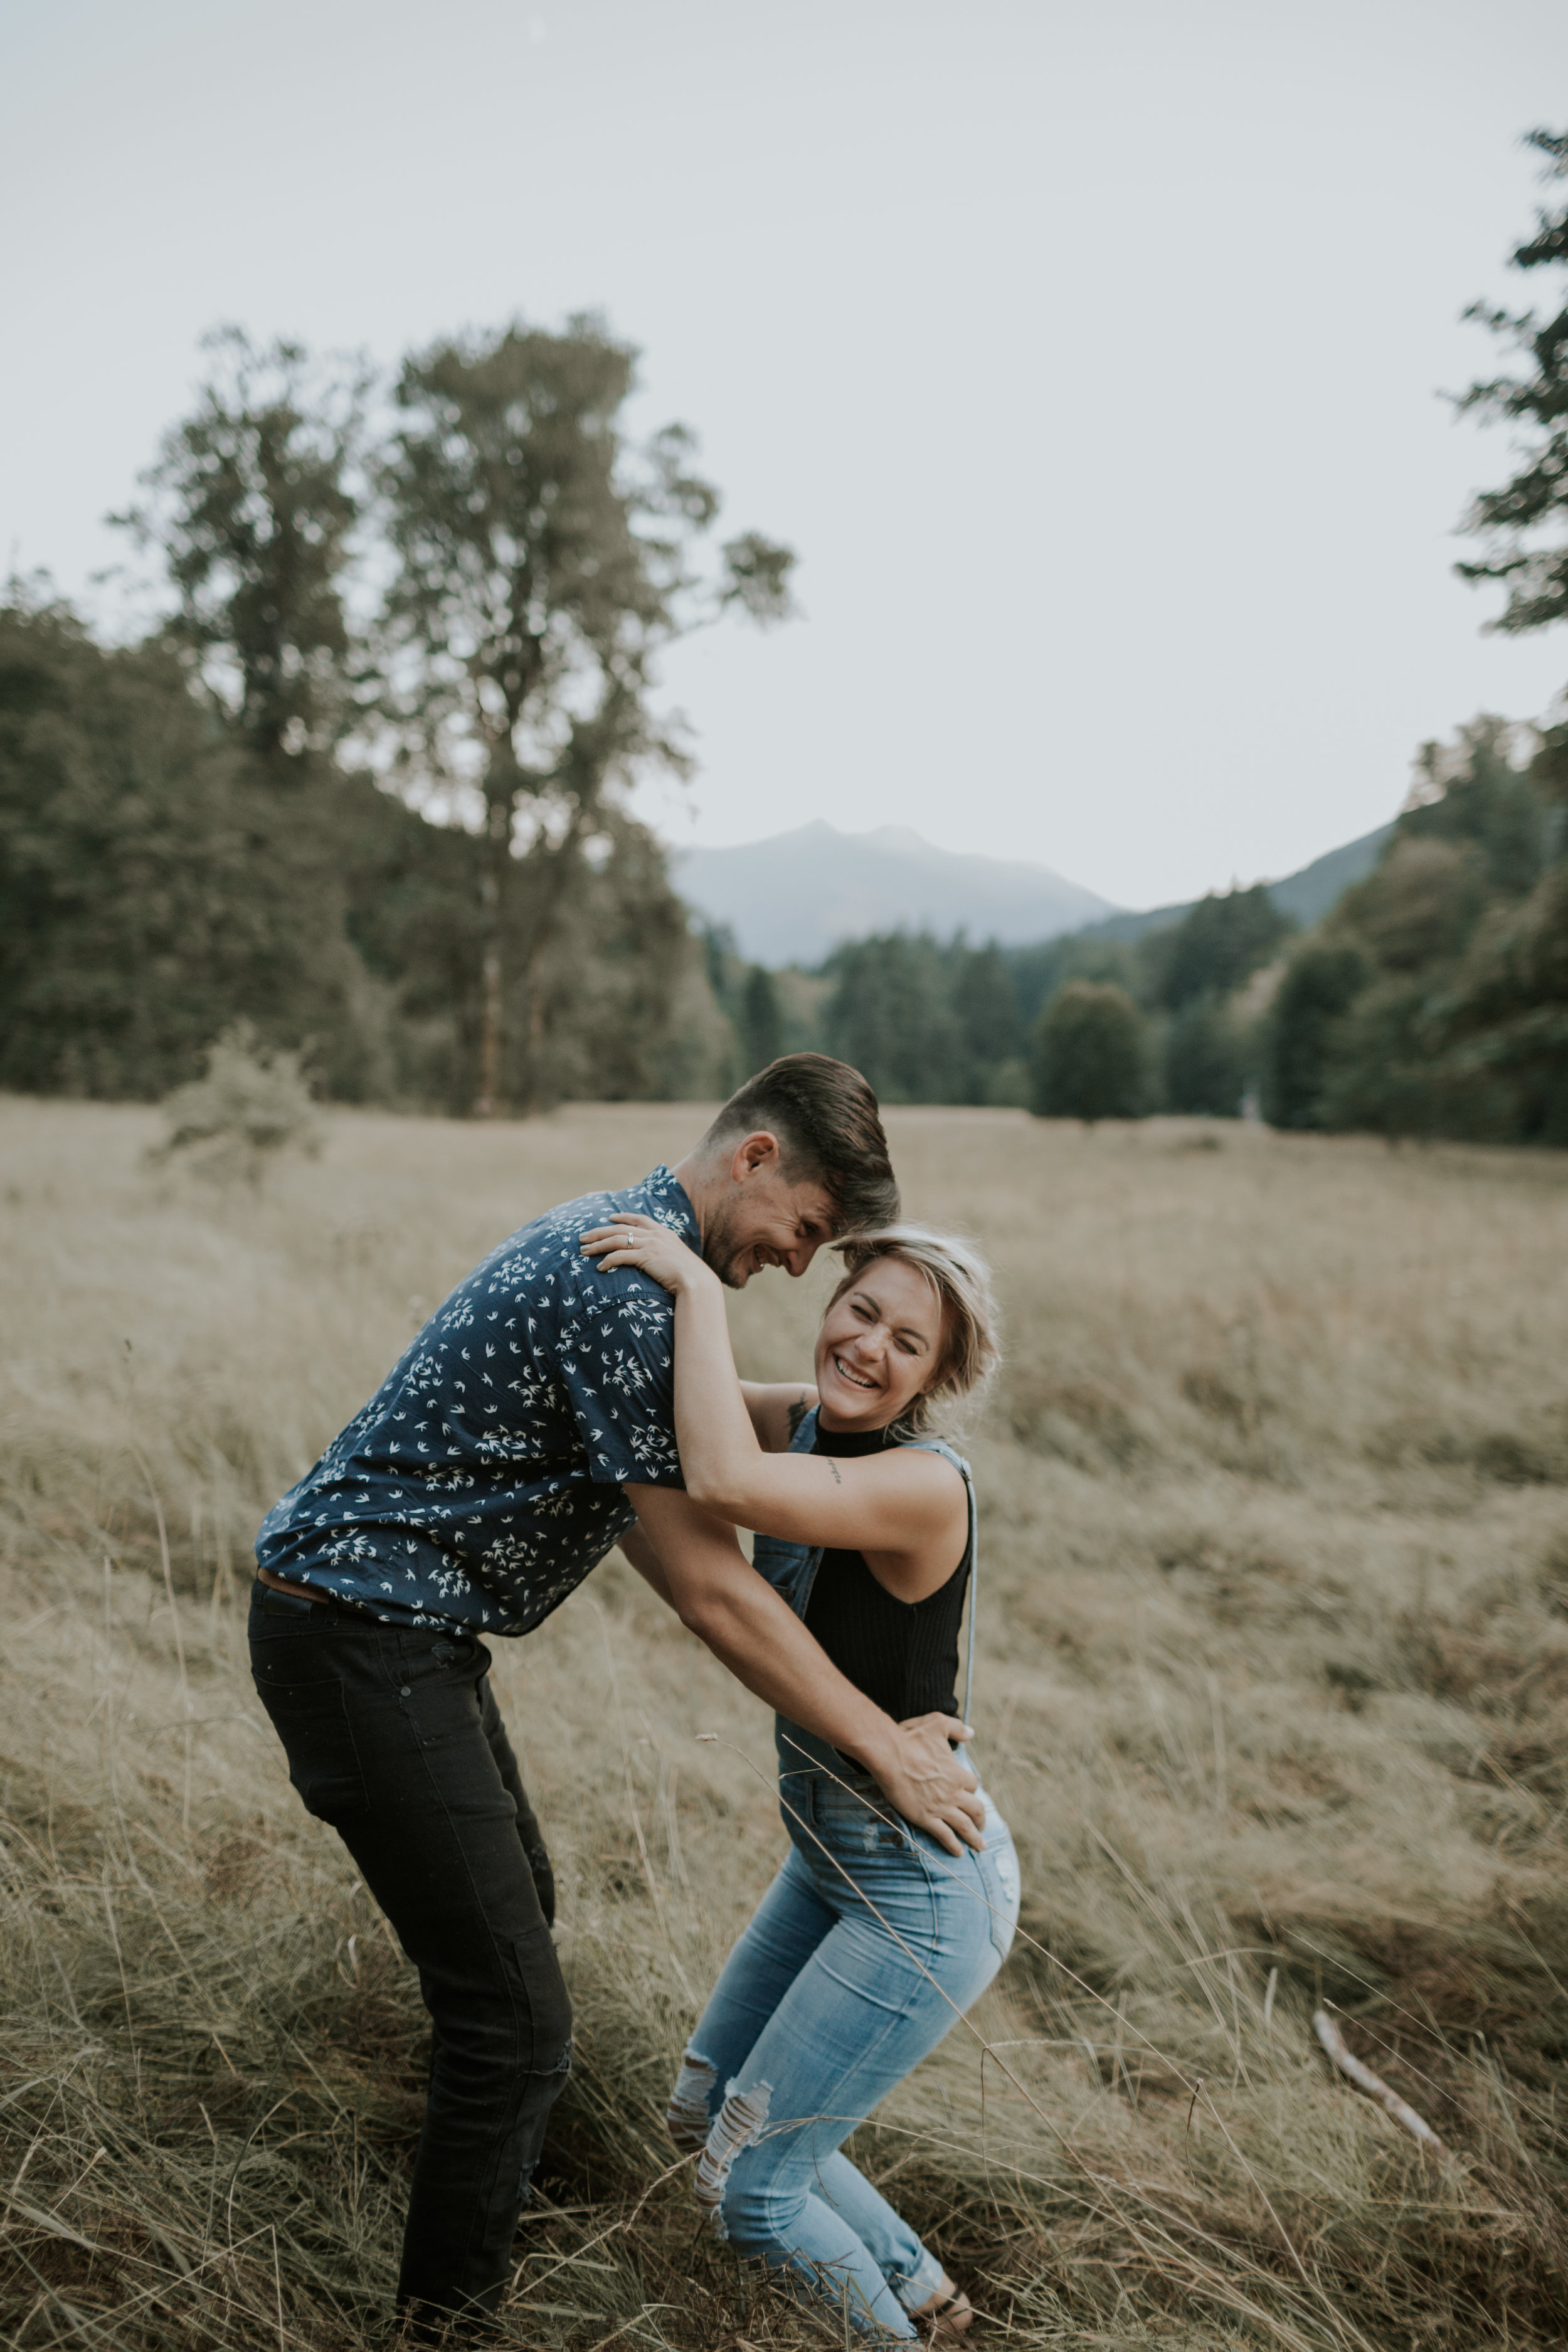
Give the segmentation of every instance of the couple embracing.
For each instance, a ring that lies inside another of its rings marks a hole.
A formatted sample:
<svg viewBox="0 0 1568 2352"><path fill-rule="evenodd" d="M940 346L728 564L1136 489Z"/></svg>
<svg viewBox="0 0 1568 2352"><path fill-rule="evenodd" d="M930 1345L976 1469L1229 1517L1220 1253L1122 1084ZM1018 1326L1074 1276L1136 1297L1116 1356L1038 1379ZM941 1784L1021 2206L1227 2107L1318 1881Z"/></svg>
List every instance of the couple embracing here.
<svg viewBox="0 0 1568 2352"><path fill-rule="evenodd" d="M727 1962L690 2039L669 2101L668 2126L718 2233L875 2342L960 2334L972 2314L938 2260L842 2152L842 2143L985 1988L1016 1925L1019 1880L1010 1835L964 1759L957 1698L959 1630L975 1564L974 1505L967 1465L938 1433L995 1359L986 1269L964 1244L905 1224L873 1094L845 1064L805 1054L775 1061L735 1095L678 1168L552 1209L503 1241L437 1309L376 1393L262 1524L250 1622L253 1674L305 1805L334 1827L417 1971L434 2030L428 2105L413 2178L397 2305L409 2341L483 2341L506 2286L516 2221L570 2057L570 2004L550 1935L555 1899L549 1859L489 1684L489 1639L530 1633L615 1545L732 1673L775 1710L786 1859ZM800 1276L825 1243L843 1256L807 1382L758 1386L735 1378L721 1295L767 1266ZM740 1551L736 1527L755 1531L754 1565Z"/></svg>

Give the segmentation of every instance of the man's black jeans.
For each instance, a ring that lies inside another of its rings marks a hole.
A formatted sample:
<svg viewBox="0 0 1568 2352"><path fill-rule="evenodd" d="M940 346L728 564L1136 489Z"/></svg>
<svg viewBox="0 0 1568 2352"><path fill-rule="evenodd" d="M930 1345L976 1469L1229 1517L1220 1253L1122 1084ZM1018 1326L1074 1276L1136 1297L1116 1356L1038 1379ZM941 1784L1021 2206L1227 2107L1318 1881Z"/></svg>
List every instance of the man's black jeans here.
<svg viewBox="0 0 1568 2352"><path fill-rule="evenodd" d="M414 2169L397 2306L417 2323L459 2314L481 2324L497 2307L507 2279L514 2231L551 2109L570 2068L571 2009L548 1928L554 1911L552 1870L489 1682L489 1653L476 1638L381 1624L359 1611L279 1593L256 1581L248 1624L254 1681L288 1754L290 1778L308 1809L336 1829L416 1969L434 2030L428 2107Z"/></svg>

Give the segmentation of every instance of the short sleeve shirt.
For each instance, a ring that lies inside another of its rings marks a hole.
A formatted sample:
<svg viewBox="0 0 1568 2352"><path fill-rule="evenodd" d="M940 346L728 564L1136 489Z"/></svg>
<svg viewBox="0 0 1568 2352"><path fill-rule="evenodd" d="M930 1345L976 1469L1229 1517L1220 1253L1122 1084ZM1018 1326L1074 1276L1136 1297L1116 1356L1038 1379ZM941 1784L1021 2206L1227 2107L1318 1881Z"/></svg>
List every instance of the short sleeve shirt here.
<svg viewBox="0 0 1568 2352"><path fill-rule="evenodd" d="M633 1523L625 1484L682 1485L673 1427L672 1297L637 1268L602 1270L579 1249L580 1235L618 1210L637 1211L667 1224L698 1251L700 1236L689 1196L663 1166L629 1190L586 1195L531 1221L492 1251L435 1312L370 1402L266 1517L257 1541L258 1562L279 1575L307 1581L387 1621L512 1635L530 1632L566 1597Z"/></svg>

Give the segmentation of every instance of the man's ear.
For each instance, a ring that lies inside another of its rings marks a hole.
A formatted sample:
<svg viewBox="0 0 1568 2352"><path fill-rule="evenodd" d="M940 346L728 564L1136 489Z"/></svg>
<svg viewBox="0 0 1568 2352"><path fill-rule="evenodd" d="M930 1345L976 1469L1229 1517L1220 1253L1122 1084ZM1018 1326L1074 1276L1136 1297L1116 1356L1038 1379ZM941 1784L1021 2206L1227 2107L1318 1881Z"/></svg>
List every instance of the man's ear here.
<svg viewBox="0 0 1568 2352"><path fill-rule="evenodd" d="M746 1136L737 1147L731 1161L731 1175L732 1181L740 1182L771 1166L776 1168L781 1157L778 1138L770 1131L761 1130Z"/></svg>

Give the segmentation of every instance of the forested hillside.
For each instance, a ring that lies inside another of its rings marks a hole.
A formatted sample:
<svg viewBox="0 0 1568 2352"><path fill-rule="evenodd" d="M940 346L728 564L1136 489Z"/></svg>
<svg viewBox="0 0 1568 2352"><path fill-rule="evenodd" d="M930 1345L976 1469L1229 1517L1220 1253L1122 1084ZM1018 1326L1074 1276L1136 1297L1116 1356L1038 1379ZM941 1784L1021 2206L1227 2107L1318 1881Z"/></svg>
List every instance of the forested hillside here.
<svg viewBox="0 0 1568 2352"><path fill-rule="evenodd" d="M858 1063L887 1101L1024 1105L1048 1116L1138 1118L1158 1110L1234 1118L1251 1107L1278 1126L1568 1144L1568 882L1559 751L1531 731L1485 716L1420 755L1415 785L1372 874L1347 890L1316 928L1301 932L1261 886L1204 898L1177 922L1128 941L1098 929L1021 950L897 932L845 945L814 975L743 966L718 940L709 945L714 991L752 1054L816 1045Z"/></svg>
<svg viewBox="0 0 1568 2352"><path fill-rule="evenodd" d="M659 659L679 638L732 614L765 625L789 616L792 553L752 531L714 544L720 501L685 427L626 437L636 355L590 317L553 334L519 325L409 354L388 383L224 330L195 409L167 434L128 526L161 571L168 617L145 643L104 645L46 586L12 583L0 615L0 1086L34 1092L154 1097L192 1078L220 1035L300 1055L325 1096L487 1117L567 1099L714 1096L780 1051L819 1047L858 1064L886 1101L1010 1106L1083 1119L1258 1109L1278 1126L1568 1144L1568 722L1529 727L1485 715L1422 751L1398 821L1305 871L1295 897L1262 885L1025 947L901 929L848 940L812 971L746 962L726 932L698 929L627 794L650 769L689 772L689 749L658 699ZM1498 629L1535 631L1568 618L1568 308L1548 316L1481 313L1522 366L1472 387L1459 405L1510 426L1518 470L1464 519L1481 553L1459 571L1508 591ZM1558 209L1512 257L1526 272L1568 267L1568 208ZM1568 135L1539 134L1550 177L1568 172Z"/></svg>
<svg viewBox="0 0 1568 2352"><path fill-rule="evenodd" d="M726 1082L736 1051L657 843L626 802L633 775L687 756L655 705L659 653L683 633L735 611L766 623L788 611L789 551L752 533L707 551L721 503L681 426L634 446L620 425L636 356L589 319L555 335L517 327L409 356L389 390L390 424L371 434L368 379L318 368L292 344L258 352L235 331L214 339L210 376L195 411L168 434L130 526L163 571L172 613L148 643L103 646L40 584L13 583L0 619L0 1085L42 1091L151 1097L195 1073L203 1047L238 1020L272 1045L304 1050L317 1086L336 1097L486 1112L528 1108L570 1095L705 1094Z"/></svg>

